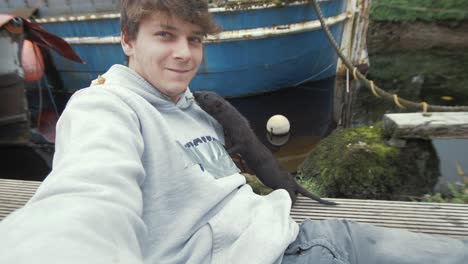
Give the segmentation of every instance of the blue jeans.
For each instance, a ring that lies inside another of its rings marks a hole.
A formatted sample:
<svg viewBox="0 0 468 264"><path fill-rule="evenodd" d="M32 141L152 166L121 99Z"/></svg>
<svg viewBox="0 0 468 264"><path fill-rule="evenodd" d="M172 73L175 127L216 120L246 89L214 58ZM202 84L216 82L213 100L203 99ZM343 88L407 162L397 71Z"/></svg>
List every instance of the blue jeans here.
<svg viewBox="0 0 468 264"><path fill-rule="evenodd" d="M298 237L286 250L282 264L329 264L333 263L348 264L405 264L409 263L418 264L440 263L447 264L468 264L468 240L460 240L446 237L410 232L405 230L379 227L367 224L363 224L341 219L331 220L305 220L301 225Z"/></svg>

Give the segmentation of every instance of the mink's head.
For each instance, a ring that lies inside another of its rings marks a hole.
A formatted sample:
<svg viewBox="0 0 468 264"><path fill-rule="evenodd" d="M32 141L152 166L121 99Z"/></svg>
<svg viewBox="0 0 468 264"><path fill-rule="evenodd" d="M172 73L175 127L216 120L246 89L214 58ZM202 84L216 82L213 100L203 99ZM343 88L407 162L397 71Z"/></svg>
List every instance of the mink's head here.
<svg viewBox="0 0 468 264"><path fill-rule="evenodd" d="M238 131L240 132L246 129L250 129L250 126L246 118L233 106L225 99L217 94L213 92L193 92L194 96L197 103L204 111L210 115L215 119L226 129L233 131Z"/></svg>
<svg viewBox="0 0 468 264"><path fill-rule="evenodd" d="M226 105L225 99L213 92L207 92L204 91L200 92L194 92L193 94L197 103L203 110L211 115L217 115L223 112Z"/></svg>

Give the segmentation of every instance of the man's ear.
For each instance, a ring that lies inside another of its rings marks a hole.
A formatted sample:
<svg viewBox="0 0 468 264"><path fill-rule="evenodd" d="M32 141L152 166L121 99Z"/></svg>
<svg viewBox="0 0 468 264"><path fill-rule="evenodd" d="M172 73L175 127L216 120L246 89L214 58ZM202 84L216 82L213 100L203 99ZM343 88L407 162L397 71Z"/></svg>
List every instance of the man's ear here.
<svg viewBox="0 0 468 264"><path fill-rule="evenodd" d="M133 41L129 41L128 37L127 36L124 32L121 32L121 44L123 51L126 56L130 56L133 55L133 49L134 45Z"/></svg>

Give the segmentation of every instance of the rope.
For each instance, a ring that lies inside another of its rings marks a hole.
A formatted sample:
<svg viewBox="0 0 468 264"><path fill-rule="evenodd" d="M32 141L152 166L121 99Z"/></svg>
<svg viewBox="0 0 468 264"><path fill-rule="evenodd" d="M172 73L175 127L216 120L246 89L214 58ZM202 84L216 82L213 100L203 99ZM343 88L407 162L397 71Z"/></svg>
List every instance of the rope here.
<svg viewBox="0 0 468 264"><path fill-rule="evenodd" d="M428 108L428 104L425 102L421 102L424 114L425 113L426 113Z"/></svg>
<svg viewBox="0 0 468 264"><path fill-rule="evenodd" d="M415 109L420 109L421 105L426 111L441 112L447 112L468 111L468 106L452 106L430 105L424 102L416 102L400 98L399 99L397 95L389 93L375 85L369 80L361 73L352 64L341 51L334 39L328 27L325 22L322 12L317 0L312 0L313 6L317 14L323 30L327 39L332 47L348 69L353 71L353 75L355 79L364 82L365 86L371 90L376 97L380 97L388 101L393 101L397 106L401 108Z"/></svg>
<svg viewBox="0 0 468 264"><path fill-rule="evenodd" d="M456 162L456 167L458 175L463 179L464 179L465 184L466 183L465 174L462 168L458 162Z"/></svg>
<svg viewBox="0 0 468 264"><path fill-rule="evenodd" d="M405 109L406 107L401 104L398 98L398 95L397 94L393 94L393 97L395 105L396 105L401 109Z"/></svg>
<svg viewBox="0 0 468 264"><path fill-rule="evenodd" d="M357 69L355 66L353 69L353 76L355 80L359 80L359 78L357 76Z"/></svg>
<svg viewBox="0 0 468 264"><path fill-rule="evenodd" d="M377 93L374 82L371 80L370 82L369 80L370 86L370 88L372 92L374 95L375 96L379 98L381 98L381 96Z"/></svg>

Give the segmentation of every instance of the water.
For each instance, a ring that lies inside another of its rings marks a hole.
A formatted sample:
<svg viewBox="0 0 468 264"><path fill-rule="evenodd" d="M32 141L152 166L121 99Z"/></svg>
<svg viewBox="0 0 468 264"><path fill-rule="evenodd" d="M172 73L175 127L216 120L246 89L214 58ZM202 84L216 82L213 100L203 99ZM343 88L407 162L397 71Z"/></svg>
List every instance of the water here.
<svg viewBox="0 0 468 264"><path fill-rule="evenodd" d="M330 78L322 81L306 83L298 87L287 88L276 92L255 96L242 98L228 99L249 121L254 131L261 141L272 151L282 164L289 171L294 172L297 168L307 156L310 151L322 138L328 134L333 127L332 115L333 111L334 78ZM291 127L289 138L286 144L281 146L274 146L268 139L266 127L266 123L270 117L277 114L280 114L288 118Z"/></svg>
<svg viewBox="0 0 468 264"><path fill-rule="evenodd" d="M453 106L458 105L468 105L468 76L465 71L468 67L468 50L460 49L428 49L426 50L395 50L388 52L381 50L370 54L371 66L369 78L374 80L376 84L389 92L395 93L404 98L418 102L425 101L430 104ZM447 183L462 182L456 170L457 163L464 169L465 175L468 170L468 139L439 139L431 141L439 158L440 176L434 190L443 192L447 191ZM380 120L383 114L404 112L391 102L385 102L374 97L370 91L364 89L359 91L358 97L353 112L353 126L369 125Z"/></svg>
<svg viewBox="0 0 468 264"><path fill-rule="evenodd" d="M447 184L450 183L463 182L460 177L457 171L457 164L463 168L465 175L468 175L468 140L464 139L436 139L431 141L435 148L440 161L439 163L441 176L438 181L438 182L434 188L435 191L446 192L447 190Z"/></svg>

